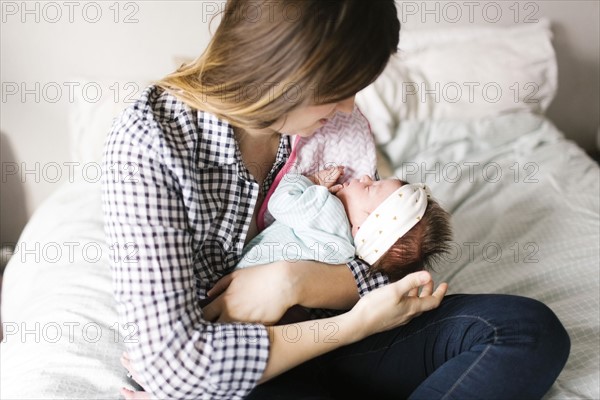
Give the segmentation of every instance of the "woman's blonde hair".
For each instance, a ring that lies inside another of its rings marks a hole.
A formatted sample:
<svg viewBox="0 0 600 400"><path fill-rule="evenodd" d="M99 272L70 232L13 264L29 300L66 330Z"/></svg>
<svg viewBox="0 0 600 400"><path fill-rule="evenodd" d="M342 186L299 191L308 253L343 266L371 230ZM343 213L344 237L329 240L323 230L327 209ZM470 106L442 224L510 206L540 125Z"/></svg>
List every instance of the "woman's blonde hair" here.
<svg viewBox="0 0 600 400"><path fill-rule="evenodd" d="M288 112L300 105L316 105L337 102L350 97L374 81L383 70L391 55L397 52L400 26L394 0L363 1L323 0L228 0L222 15L222 20L204 53L200 57L157 82L158 85L190 106L211 113L235 126L250 129L262 129L272 125Z"/></svg>

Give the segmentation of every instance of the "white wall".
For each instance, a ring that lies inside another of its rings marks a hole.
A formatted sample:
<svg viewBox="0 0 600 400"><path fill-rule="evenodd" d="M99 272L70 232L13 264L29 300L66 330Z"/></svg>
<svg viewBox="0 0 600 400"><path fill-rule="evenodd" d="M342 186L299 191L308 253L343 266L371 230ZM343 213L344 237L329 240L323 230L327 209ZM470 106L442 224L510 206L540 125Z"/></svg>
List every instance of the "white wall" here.
<svg viewBox="0 0 600 400"><path fill-rule="evenodd" d="M175 67L174 56L198 56L209 41L208 22L222 2L204 1L38 2L2 1L1 52L1 66L2 95L0 116L2 176L1 185L0 243L15 241L27 219L39 204L61 184L69 178L69 168L64 163L69 161L68 140L69 83L74 77L103 78L114 80L122 92L127 81L157 79ZM546 16L552 20L558 59L560 87L557 98L549 109L549 116L567 135L588 150L594 149L599 121L599 1L557 1L528 2L497 1L502 13L499 24L513 24L515 8L519 10L518 23L525 23L524 18L533 12L532 18ZM489 16L481 12L489 2L403 1L397 4L405 27L415 28L454 24L447 4L454 3L464 13L458 24L485 24L495 17L488 5ZM54 182L54 169L43 169L50 163L61 166L61 180ZM62 89L61 97L55 102L57 86ZM473 22L468 18L469 6L473 11ZM22 86L33 92L23 95ZM19 168L16 174L9 173L15 168ZM24 168L32 172L22 175ZM426 8L435 11L427 15ZM218 21L218 17L213 24L213 31ZM18 92L11 95L16 86Z"/></svg>
<svg viewBox="0 0 600 400"><path fill-rule="evenodd" d="M68 142L68 110L72 102L69 97L69 82L78 77L115 80L123 96L126 83L132 81L156 79L173 70L175 65L174 56L200 54L209 41L208 21L214 4L189 1L149 1L121 2L114 6L116 2L73 2L72 23L69 19L69 6L64 2L20 2L2 1L1 60L1 79L3 87L0 121L0 130L2 134L2 218L0 242L15 242L25 221L42 201L59 186L69 179L69 166L64 163L69 161ZM62 178L54 183L55 168L50 168L51 163L58 163L61 168ZM22 97L21 85L33 92ZM56 9L61 11L62 17L55 23L50 22L57 17ZM63 88L59 100L54 102L57 95L56 87ZM19 93L13 95L8 93L17 84ZM10 173L15 166L20 170L15 176ZM96 9L102 12L97 22L91 22L97 18ZM27 10L35 10L30 14L24 12L23 3ZM24 169L33 172L22 175ZM110 96L117 92L101 94Z"/></svg>

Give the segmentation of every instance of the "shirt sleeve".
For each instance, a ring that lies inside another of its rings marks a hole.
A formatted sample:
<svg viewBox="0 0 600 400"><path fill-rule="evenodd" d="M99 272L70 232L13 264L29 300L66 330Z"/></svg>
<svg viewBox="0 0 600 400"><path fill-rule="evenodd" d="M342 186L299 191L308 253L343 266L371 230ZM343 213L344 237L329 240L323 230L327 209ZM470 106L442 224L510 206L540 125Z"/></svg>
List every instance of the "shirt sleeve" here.
<svg viewBox="0 0 600 400"><path fill-rule="evenodd" d="M106 143L103 161L103 207L107 239L111 250L111 263L114 292L121 324L130 332L136 331L125 343L133 368L137 372L144 387L155 398L239 399L248 393L257 383L265 369L269 353L269 340L266 327L259 324L214 324L203 320L196 293L192 237L187 224L186 211L177 180L165 164L162 154L165 148L159 124L133 107L126 110L114 124Z"/></svg>
<svg viewBox="0 0 600 400"><path fill-rule="evenodd" d="M370 265L357 257L353 260L346 264L350 269L357 283L358 291L361 297L373 290L386 285L389 283L389 279L385 275L378 273L369 274Z"/></svg>

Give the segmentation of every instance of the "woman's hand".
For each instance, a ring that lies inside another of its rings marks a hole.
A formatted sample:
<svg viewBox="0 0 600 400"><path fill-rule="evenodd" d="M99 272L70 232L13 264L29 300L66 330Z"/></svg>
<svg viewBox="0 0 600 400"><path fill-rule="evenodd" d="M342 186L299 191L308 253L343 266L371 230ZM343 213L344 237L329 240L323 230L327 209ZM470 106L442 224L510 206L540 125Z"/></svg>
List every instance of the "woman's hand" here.
<svg viewBox="0 0 600 400"><path fill-rule="evenodd" d="M221 278L212 289L208 292L208 296L216 298L211 302L202 308L205 320L216 322L255 322L272 325L279 321L286 311L297 303L296 278L290 272L286 262L277 262L269 264L260 265L237 270Z"/></svg>
<svg viewBox="0 0 600 400"><path fill-rule="evenodd" d="M440 285L437 290L433 291L433 284L430 274L426 272L418 272L407 276L401 280L374 290L360 299L350 311L333 317L323 319L317 324L313 321L298 322L295 328L302 332L310 331L319 335L330 335L332 326L336 328L336 340L316 340L314 335L298 335L298 340L291 342L287 339L286 331L289 326L275 326L269 329L271 344L269 359L259 383L264 382L306 361L337 348L359 341L370 335L397 327L407 323L413 318L426 311L438 307L448 287L445 283Z"/></svg>
<svg viewBox="0 0 600 400"><path fill-rule="evenodd" d="M150 396L148 392L142 391L133 391L126 388L121 388L120 392L123 397L128 400L149 400ZM125 367L133 379L139 384L140 381L136 373L132 369L128 354L124 351L120 359L121 364Z"/></svg>
<svg viewBox="0 0 600 400"><path fill-rule="evenodd" d="M448 285L442 282L434 292L434 283L429 273L424 271L410 274L398 281L372 291L359 300L349 313L359 320L366 331L362 332L364 337L403 325L424 312L438 307L447 291Z"/></svg>

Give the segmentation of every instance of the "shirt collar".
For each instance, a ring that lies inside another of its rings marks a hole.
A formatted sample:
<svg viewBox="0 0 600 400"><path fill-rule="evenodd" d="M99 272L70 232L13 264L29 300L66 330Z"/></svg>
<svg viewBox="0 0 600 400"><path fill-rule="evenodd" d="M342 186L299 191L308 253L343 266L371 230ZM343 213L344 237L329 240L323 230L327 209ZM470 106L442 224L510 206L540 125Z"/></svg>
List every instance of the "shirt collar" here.
<svg viewBox="0 0 600 400"><path fill-rule="evenodd" d="M198 121L198 125L203 142L207 145L207 153L204 162L213 166L217 166L234 164L241 161L238 156L239 150L234 137L233 126L227 122L218 118L212 114L198 109L197 115Z"/></svg>
<svg viewBox="0 0 600 400"><path fill-rule="evenodd" d="M234 134L233 126L226 121L220 119L211 113L199 110L197 114L199 128L202 135L207 135L204 140L208 147L207 156L204 161L208 164L213 166L217 166L237 164L239 173L241 177L247 180L253 180L242 160L241 153ZM290 137L286 135L281 135L278 150L273 168L265 180L264 186L268 188L273 180L273 173L277 171L287 160L291 151Z"/></svg>

